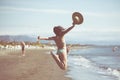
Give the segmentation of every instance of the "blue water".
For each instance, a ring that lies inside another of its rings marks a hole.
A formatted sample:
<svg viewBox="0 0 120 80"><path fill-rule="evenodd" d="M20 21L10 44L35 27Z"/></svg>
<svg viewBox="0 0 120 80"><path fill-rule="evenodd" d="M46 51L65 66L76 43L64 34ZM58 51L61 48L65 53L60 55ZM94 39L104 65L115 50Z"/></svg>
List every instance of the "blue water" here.
<svg viewBox="0 0 120 80"><path fill-rule="evenodd" d="M67 74L67 76L71 77L74 80L120 80L120 46L116 46L119 48L117 49L113 52L113 50L114 46L85 46L83 47L82 47L78 49L72 49L68 56L68 60L69 70Z"/></svg>

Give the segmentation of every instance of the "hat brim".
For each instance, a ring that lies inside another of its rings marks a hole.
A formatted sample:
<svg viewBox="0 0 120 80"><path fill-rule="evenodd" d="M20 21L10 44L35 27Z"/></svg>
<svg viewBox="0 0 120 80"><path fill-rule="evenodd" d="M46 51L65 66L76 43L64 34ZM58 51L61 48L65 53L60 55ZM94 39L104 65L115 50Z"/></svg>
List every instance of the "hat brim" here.
<svg viewBox="0 0 120 80"><path fill-rule="evenodd" d="M74 12L72 16L73 23L76 24L82 24L83 22L83 18L82 14L78 12Z"/></svg>

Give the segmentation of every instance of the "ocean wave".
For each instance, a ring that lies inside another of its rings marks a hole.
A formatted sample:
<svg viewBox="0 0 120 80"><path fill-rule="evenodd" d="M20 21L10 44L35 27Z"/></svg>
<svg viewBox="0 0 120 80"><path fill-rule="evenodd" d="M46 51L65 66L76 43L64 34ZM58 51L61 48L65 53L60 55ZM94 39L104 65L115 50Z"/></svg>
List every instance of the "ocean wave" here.
<svg viewBox="0 0 120 80"><path fill-rule="evenodd" d="M119 69L113 69L109 67L105 69L109 75L112 75L117 77L118 79L119 80L120 80L120 73Z"/></svg>
<svg viewBox="0 0 120 80"><path fill-rule="evenodd" d="M117 78L117 80L120 80L120 70L118 69L114 69L105 65L98 65L90 60L84 57L79 55L80 54L71 54L69 57L69 64L74 66L75 67L83 67L92 71L93 72L97 72L95 73L108 76L112 76Z"/></svg>

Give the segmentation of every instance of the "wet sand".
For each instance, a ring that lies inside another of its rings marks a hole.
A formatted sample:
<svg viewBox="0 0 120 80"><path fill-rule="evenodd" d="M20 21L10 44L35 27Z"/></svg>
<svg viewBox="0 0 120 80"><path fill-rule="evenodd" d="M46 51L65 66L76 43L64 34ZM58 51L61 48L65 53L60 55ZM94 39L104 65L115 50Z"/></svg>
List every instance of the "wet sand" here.
<svg viewBox="0 0 120 80"><path fill-rule="evenodd" d="M20 50L16 50L10 51L11 52L6 55L1 55L0 56L0 80L72 80L69 78L65 77L66 71L61 70L57 65L53 59L50 54L45 54L50 50L36 49L37 50L30 49L25 51L26 55L27 56L21 56L21 52ZM0 52L0 54L2 53L2 49ZM9 52L8 50L7 52Z"/></svg>

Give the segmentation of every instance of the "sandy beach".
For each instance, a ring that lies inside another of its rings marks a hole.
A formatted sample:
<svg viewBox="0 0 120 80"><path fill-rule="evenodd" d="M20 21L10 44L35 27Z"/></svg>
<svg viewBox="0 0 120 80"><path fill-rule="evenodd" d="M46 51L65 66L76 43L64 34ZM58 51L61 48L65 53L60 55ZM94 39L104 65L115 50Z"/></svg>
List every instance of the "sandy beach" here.
<svg viewBox="0 0 120 80"><path fill-rule="evenodd" d="M47 52L50 50L36 49L25 50L26 56L21 56L21 51L19 50L7 51L7 55L1 55L0 56L0 80L70 80L69 78L65 77L66 71L61 70L57 65L49 53L48 55ZM2 50L0 50L0 54L2 53ZM5 50L4 53L5 54Z"/></svg>

